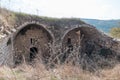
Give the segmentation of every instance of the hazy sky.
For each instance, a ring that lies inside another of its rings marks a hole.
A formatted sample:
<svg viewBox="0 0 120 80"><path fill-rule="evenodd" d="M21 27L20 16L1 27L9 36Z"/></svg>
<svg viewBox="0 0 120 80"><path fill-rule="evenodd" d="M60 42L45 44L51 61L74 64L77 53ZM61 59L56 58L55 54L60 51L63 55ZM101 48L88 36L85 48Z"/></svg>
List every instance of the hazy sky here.
<svg viewBox="0 0 120 80"><path fill-rule="evenodd" d="M0 6L5 7L12 10L17 11L33 14L39 14L41 16L58 17L71 17L84 18L101 19L120 19L120 0L0 0Z"/></svg>

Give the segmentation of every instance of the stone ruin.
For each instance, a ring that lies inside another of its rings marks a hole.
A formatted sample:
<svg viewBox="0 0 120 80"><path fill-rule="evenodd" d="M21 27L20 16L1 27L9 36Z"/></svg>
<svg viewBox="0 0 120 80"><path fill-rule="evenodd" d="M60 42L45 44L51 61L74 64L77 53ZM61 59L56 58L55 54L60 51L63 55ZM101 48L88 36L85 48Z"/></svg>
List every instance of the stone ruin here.
<svg viewBox="0 0 120 80"><path fill-rule="evenodd" d="M40 57L42 61L46 62L50 55L54 53L54 54L58 54L60 50L63 54L67 52L68 53L76 48L79 48L81 54L82 53L86 53L87 55L91 55L91 54L99 51L101 55L103 55L107 57L109 55L115 54L116 55L120 55L119 46L119 42L108 36L99 31L93 26L85 23L77 22L74 21L72 22L69 21L65 23L63 22L58 21L59 24L55 24L54 22L46 21L26 21L28 22L23 21L21 24L16 27L14 32L10 34L6 37L2 39L1 38L0 45L0 65L7 65L12 66L23 62L24 59L26 62L30 62L38 56Z"/></svg>

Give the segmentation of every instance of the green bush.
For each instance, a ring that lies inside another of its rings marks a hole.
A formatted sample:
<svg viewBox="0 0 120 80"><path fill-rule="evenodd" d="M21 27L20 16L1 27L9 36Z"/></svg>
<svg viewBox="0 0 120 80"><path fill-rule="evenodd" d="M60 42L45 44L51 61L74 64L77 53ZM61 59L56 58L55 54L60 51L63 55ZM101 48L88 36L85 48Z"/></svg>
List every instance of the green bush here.
<svg viewBox="0 0 120 80"><path fill-rule="evenodd" d="M115 38L120 38L120 27L113 27L115 28L111 28L110 33L111 36Z"/></svg>

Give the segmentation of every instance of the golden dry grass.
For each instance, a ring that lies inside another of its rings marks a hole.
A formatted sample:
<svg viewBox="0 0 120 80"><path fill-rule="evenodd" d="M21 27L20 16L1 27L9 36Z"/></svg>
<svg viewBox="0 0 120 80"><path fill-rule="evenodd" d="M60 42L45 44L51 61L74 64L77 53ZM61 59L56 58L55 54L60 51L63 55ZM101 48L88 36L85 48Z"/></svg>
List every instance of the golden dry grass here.
<svg viewBox="0 0 120 80"><path fill-rule="evenodd" d="M93 73L88 71L83 70L79 67L77 66L73 66L68 64L60 65L56 68L51 69L47 70L43 64L35 64L35 66L33 67L29 65L23 64L15 68L12 68L12 69L5 66L0 67L0 80L120 80L120 66L119 64L117 65L112 69L105 69L97 71Z"/></svg>

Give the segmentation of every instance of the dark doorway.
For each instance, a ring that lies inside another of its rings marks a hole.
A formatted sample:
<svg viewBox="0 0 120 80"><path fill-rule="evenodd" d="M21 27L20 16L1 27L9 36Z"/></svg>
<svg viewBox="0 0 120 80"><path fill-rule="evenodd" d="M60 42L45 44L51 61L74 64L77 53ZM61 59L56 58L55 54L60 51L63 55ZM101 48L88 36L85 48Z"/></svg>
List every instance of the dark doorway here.
<svg viewBox="0 0 120 80"><path fill-rule="evenodd" d="M30 61L31 61L35 58L37 53L38 53L38 49L36 47L32 47L31 49L30 47Z"/></svg>
<svg viewBox="0 0 120 80"><path fill-rule="evenodd" d="M73 46L71 42L71 38L68 38L67 41L68 51L72 51L73 50Z"/></svg>
<svg viewBox="0 0 120 80"><path fill-rule="evenodd" d="M71 38L68 38L67 43L69 46L71 43Z"/></svg>

